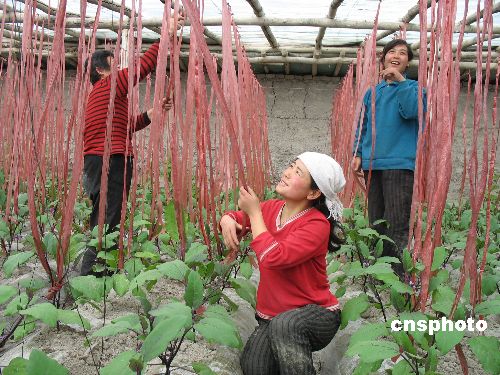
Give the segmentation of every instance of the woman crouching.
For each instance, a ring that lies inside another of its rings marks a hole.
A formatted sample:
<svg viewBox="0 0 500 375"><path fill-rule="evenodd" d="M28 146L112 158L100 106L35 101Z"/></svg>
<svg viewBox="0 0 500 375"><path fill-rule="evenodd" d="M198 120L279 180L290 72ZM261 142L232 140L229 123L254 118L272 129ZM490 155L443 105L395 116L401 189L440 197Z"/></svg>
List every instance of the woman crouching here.
<svg viewBox="0 0 500 375"><path fill-rule="evenodd" d="M225 244L232 249L238 248L237 233L242 230L243 215L248 214L253 240L250 245L259 260L260 280L257 292L256 317L258 325L246 344L241 359L241 365L244 375L304 375L315 374L311 353L328 345L336 333L340 324L340 306L335 296L331 293L326 270L326 252L338 247L335 234L336 224L341 220L342 206L336 194L346 185L342 169L334 159L324 154L312 152L302 153L284 172L275 190L283 200L270 200L260 203L254 191L241 188L238 203L241 211L226 212L220 223Z"/></svg>

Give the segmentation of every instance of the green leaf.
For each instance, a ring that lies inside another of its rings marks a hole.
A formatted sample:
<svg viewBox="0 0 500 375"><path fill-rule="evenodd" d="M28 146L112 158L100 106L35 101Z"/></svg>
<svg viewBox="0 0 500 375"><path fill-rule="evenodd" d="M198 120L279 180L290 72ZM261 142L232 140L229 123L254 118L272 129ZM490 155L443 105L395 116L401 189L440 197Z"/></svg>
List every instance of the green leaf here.
<svg viewBox="0 0 500 375"><path fill-rule="evenodd" d="M15 269L21 265L27 262L35 253L32 251L27 251L23 252L19 252L15 254L9 256L8 258L3 265L3 268L5 277L10 277Z"/></svg>
<svg viewBox="0 0 500 375"><path fill-rule="evenodd" d="M457 259L453 260L451 264L453 269L457 269L460 268L463 262L463 259Z"/></svg>
<svg viewBox="0 0 500 375"><path fill-rule="evenodd" d="M58 240L55 235L51 232L49 232L44 235L43 239L43 243L45 247L45 251L49 254L53 256L57 255L56 254L58 244Z"/></svg>
<svg viewBox="0 0 500 375"><path fill-rule="evenodd" d="M380 367L382 363L382 360L380 360L372 363L368 363L361 361L360 361L358 365L354 370L353 374L351 375L367 375L377 371Z"/></svg>
<svg viewBox="0 0 500 375"><path fill-rule="evenodd" d="M217 375L217 373L212 370L211 369L209 366L203 363L199 362L194 362L192 365L193 368L196 374L201 375Z"/></svg>
<svg viewBox="0 0 500 375"><path fill-rule="evenodd" d="M227 304L231 312L237 311L239 307L238 306L230 297L225 294L221 292L220 294L224 300ZM215 301L214 303L216 303Z"/></svg>
<svg viewBox="0 0 500 375"><path fill-rule="evenodd" d="M345 285L341 287L336 290L335 293L334 293L337 298L341 298L345 293L347 288Z"/></svg>
<svg viewBox="0 0 500 375"><path fill-rule="evenodd" d="M41 278L37 278L29 277L28 278L22 279L19 283L20 286L27 289L35 291L45 287L48 285L47 280Z"/></svg>
<svg viewBox="0 0 500 375"><path fill-rule="evenodd" d="M71 279L70 280L71 291L74 297L77 298L83 296L93 301L99 302L103 300L105 294L107 295L112 288L112 278L97 278L92 275L87 276L78 276Z"/></svg>
<svg viewBox="0 0 500 375"><path fill-rule="evenodd" d="M154 253L147 251L138 251L140 252L135 252L134 255L137 258L145 259L149 259L151 261L157 261L160 259L160 255L156 253Z"/></svg>
<svg viewBox="0 0 500 375"><path fill-rule="evenodd" d="M337 260L334 260L330 262L327 268L327 274L329 275L336 272L340 269L341 265L341 262Z"/></svg>
<svg viewBox="0 0 500 375"><path fill-rule="evenodd" d="M210 342L214 342L231 347L236 348L242 348L242 342L238 332L234 325L229 324L229 323L222 319L211 317L205 317L198 323L194 325L195 330L199 332L206 340Z"/></svg>
<svg viewBox="0 0 500 375"><path fill-rule="evenodd" d="M378 262L366 268L365 271L367 274L376 275L385 274L389 274L393 273L393 271L390 265L390 264L382 262Z"/></svg>
<svg viewBox="0 0 500 375"><path fill-rule="evenodd" d="M152 226L151 225L151 222L141 218L134 218L133 225L133 229L136 230L139 228Z"/></svg>
<svg viewBox="0 0 500 375"><path fill-rule="evenodd" d="M132 295L136 297L137 300L139 300L142 306L143 310L145 314L148 314L152 307L151 303L150 302L147 297L146 293L141 288L137 288L132 290Z"/></svg>
<svg viewBox="0 0 500 375"><path fill-rule="evenodd" d="M355 344L348 349L346 353L349 356L359 355L360 359L364 362L371 363L379 360L383 360L395 356L399 354L399 347L396 343L385 341L376 341L372 340L370 341L365 341L359 342Z"/></svg>
<svg viewBox="0 0 500 375"><path fill-rule="evenodd" d="M105 337L114 336L123 333L129 333L131 328L130 325L125 322L117 322L119 323L115 323L109 324L99 329L92 334L92 337Z"/></svg>
<svg viewBox="0 0 500 375"><path fill-rule="evenodd" d="M415 346L412 343L407 333L403 331L393 331L395 332L391 332L391 334L397 343L401 346L402 346L405 351L414 355L416 355L417 354Z"/></svg>
<svg viewBox="0 0 500 375"><path fill-rule="evenodd" d="M386 256L382 256L384 257L380 257L377 259L377 263L383 263L381 262L390 263L397 263L397 264L401 263L400 259L399 259L396 257Z"/></svg>
<svg viewBox="0 0 500 375"><path fill-rule="evenodd" d="M130 351L123 352L118 355L108 364L100 370L100 375L118 375L116 374L125 375L136 375L136 373L132 371L129 367L129 363L132 358L141 356L138 353L132 350L128 350Z"/></svg>
<svg viewBox="0 0 500 375"><path fill-rule="evenodd" d="M382 336L386 336L389 335L389 332L385 324L386 323L370 323L362 326L352 335L349 343L349 347L350 347L359 342L366 341L370 341Z"/></svg>
<svg viewBox="0 0 500 375"><path fill-rule="evenodd" d="M151 269L153 270L144 271L142 272L134 278L130 284L129 289L129 290L133 290L138 288L145 284L147 282L152 281L156 281L163 276L162 275L157 269Z"/></svg>
<svg viewBox="0 0 500 375"><path fill-rule="evenodd" d="M402 359L392 368L392 375L404 375L413 374L412 369L408 362Z"/></svg>
<svg viewBox="0 0 500 375"><path fill-rule="evenodd" d="M252 267L250 263L245 262L240 264L240 272L246 279L250 279L250 278L252 275L253 271Z"/></svg>
<svg viewBox="0 0 500 375"><path fill-rule="evenodd" d="M375 254L374 254L376 258L378 258L382 255L383 251L383 241L384 240L380 239L376 242L375 250Z"/></svg>
<svg viewBox="0 0 500 375"><path fill-rule="evenodd" d="M426 331L419 331L417 323L419 321L425 321L427 326L428 321L428 317L424 314L420 312L414 312L410 313L400 313L400 321L407 321L410 329L407 332L412 335L416 342L425 349L428 345L425 336ZM413 325L415 329L408 323L413 320Z"/></svg>
<svg viewBox="0 0 500 375"><path fill-rule="evenodd" d="M76 311L70 310L66 310L58 309L57 312L57 318L61 323L68 324L76 324L88 330L91 328L90 322L85 318L80 316Z"/></svg>
<svg viewBox="0 0 500 375"><path fill-rule="evenodd" d="M359 235L365 237L372 237L370 236L378 237L379 235L377 231L373 229L369 228L363 228L358 230Z"/></svg>
<svg viewBox="0 0 500 375"><path fill-rule="evenodd" d="M392 290L396 291L397 293L406 294L413 294L413 289L408 285L403 283L398 279L394 279L387 282L390 286Z"/></svg>
<svg viewBox="0 0 500 375"><path fill-rule="evenodd" d="M130 258L124 265L124 269L126 272L126 277L130 280L131 280L141 272L145 267L141 261L140 259L134 258Z"/></svg>
<svg viewBox="0 0 500 375"><path fill-rule="evenodd" d="M146 338L141 348L141 352L146 363L153 359L166 350L167 347L170 342L175 339L181 337L184 332L185 317L180 316L175 316L159 322Z"/></svg>
<svg viewBox="0 0 500 375"><path fill-rule="evenodd" d="M419 272L418 273L423 271L425 269L425 265L419 261L418 260L415 264L415 270Z"/></svg>
<svg viewBox="0 0 500 375"><path fill-rule="evenodd" d="M365 242L361 241L356 241L357 245L362 255L366 258L368 258L370 255L370 250L368 246Z"/></svg>
<svg viewBox="0 0 500 375"><path fill-rule="evenodd" d="M162 318L160 319L171 318L176 316L180 317L184 317L185 321L184 325L186 329L192 325L192 311L190 307L185 304L181 302L174 301L169 303L154 310L150 311L150 315Z"/></svg>
<svg viewBox="0 0 500 375"><path fill-rule="evenodd" d="M426 359L425 366L426 374L430 372L432 372L436 371L438 362L438 351L434 345L428 348L427 352L428 354Z"/></svg>
<svg viewBox="0 0 500 375"><path fill-rule="evenodd" d="M3 313L4 316L10 316L16 313L20 310L25 309L28 303L29 299L28 295L24 292L22 292L22 293L12 299L7 305Z"/></svg>
<svg viewBox="0 0 500 375"><path fill-rule="evenodd" d="M38 320L40 320L46 324L51 327L55 327L57 323L58 313L56 308L52 304L48 303L41 303L33 306L25 310L19 311L19 314L24 315L28 315Z"/></svg>
<svg viewBox="0 0 500 375"><path fill-rule="evenodd" d="M359 315L369 308L370 304L366 295L367 294L362 294L358 296L347 301L344 306L342 310L341 319L341 329L345 328L349 321L354 321L356 320L361 316ZM368 362L374 362L372 361L365 361Z"/></svg>
<svg viewBox="0 0 500 375"><path fill-rule="evenodd" d="M410 253L407 249L404 249L403 252L403 267L406 272L410 271L413 267L413 261L412 257Z"/></svg>
<svg viewBox="0 0 500 375"><path fill-rule="evenodd" d="M500 299L496 297L496 299L483 302L476 306L475 309L476 314L486 315L496 315L500 314Z"/></svg>
<svg viewBox="0 0 500 375"><path fill-rule="evenodd" d="M354 209L352 208L344 208L342 217L347 220L353 218L354 214Z"/></svg>
<svg viewBox="0 0 500 375"><path fill-rule="evenodd" d="M126 277L123 273L113 274L113 287L117 294L121 297L125 295L128 292L130 284L129 280Z"/></svg>
<svg viewBox="0 0 500 375"><path fill-rule="evenodd" d="M27 373L28 360L20 357L16 357L11 360L6 368L4 368L2 374L5 375L26 375Z"/></svg>
<svg viewBox="0 0 500 375"><path fill-rule="evenodd" d="M63 366L53 359L49 358L45 353L36 349L33 349L30 355L28 363L27 362L26 373L28 375L66 375L70 372Z"/></svg>
<svg viewBox="0 0 500 375"><path fill-rule="evenodd" d="M435 336L437 348L439 349L442 355L448 353L457 344L463 339L465 332L463 331L459 331L455 329L448 331L444 331L442 326L441 329L435 332Z"/></svg>
<svg viewBox="0 0 500 375"><path fill-rule="evenodd" d="M482 280L482 292L487 296L488 296L496 292L497 288L497 284L500 280L498 279L500 279L499 275L485 275Z"/></svg>
<svg viewBox="0 0 500 375"><path fill-rule="evenodd" d="M187 272L189 268L183 261L179 260L175 260L173 261L167 262L157 266L157 270L167 277L180 281L184 281Z"/></svg>
<svg viewBox="0 0 500 375"><path fill-rule="evenodd" d="M196 309L202 304L203 300L204 288L202 280L198 272L193 270L188 274L188 283L185 290L184 298L187 305L194 309Z"/></svg>
<svg viewBox="0 0 500 375"><path fill-rule="evenodd" d="M165 245L169 245L170 243L171 238L169 234L167 233L161 233L158 235L158 239Z"/></svg>
<svg viewBox="0 0 500 375"><path fill-rule="evenodd" d="M5 285L0 285L0 304L2 304L6 302L12 297L18 293L18 290L15 288L11 286Z"/></svg>
<svg viewBox="0 0 500 375"><path fill-rule="evenodd" d="M26 318L21 325L17 327L15 331L14 332L14 341L18 341L20 340L30 333L33 332L36 327L35 322L36 321L26 322Z"/></svg>
<svg viewBox="0 0 500 375"><path fill-rule="evenodd" d="M204 317L209 318L216 318L224 321L235 328L236 328L236 326L226 310L223 306L219 305L210 305L207 309L203 314Z"/></svg>
<svg viewBox="0 0 500 375"><path fill-rule="evenodd" d="M404 311L405 307L406 307L407 303L403 295L399 292L392 288L391 287L390 294L390 299L391 303L398 312L400 312Z"/></svg>
<svg viewBox="0 0 500 375"><path fill-rule="evenodd" d="M385 235L380 235L379 238L385 241L389 242L393 244L395 244L394 240L389 237Z"/></svg>
<svg viewBox="0 0 500 375"><path fill-rule="evenodd" d="M478 359L482 366L484 370L492 374L500 374L500 357L498 354L500 351L500 344L499 340L495 337L487 336L480 336L472 338L467 342L469 346Z"/></svg>
<svg viewBox="0 0 500 375"><path fill-rule="evenodd" d="M447 286L442 286L437 289L433 294L432 303L432 308L436 311L442 312L444 315L449 315L452 306L455 298L455 294L451 288Z"/></svg>
<svg viewBox="0 0 500 375"><path fill-rule="evenodd" d="M249 280L238 278L237 279L231 278L230 281L232 286L240 297L251 304L251 306L255 308L256 304L256 288L254 284Z"/></svg>
<svg viewBox="0 0 500 375"><path fill-rule="evenodd" d="M207 258L207 246L204 244L196 242L193 242L190 247L186 253L185 258L185 263L190 266L197 263L201 263L205 261Z"/></svg>
<svg viewBox="0 0 500 375"><path fill-rule="evenodd" d="M177 223L174 202L170 201L165 207L164 209L165 225L167 232L174 241L178 242L179 240L179 236Z"/></svg>
<svg viewBox="0 0 500 375"><path fill-rule="evenodd" d="M127 327L131 330L135 331L136 332L141 332L142 330L143 324L140 322L145 318L141 315L135 314L131 314L123 316L122 316L112 320L111 322L117 324ZM148 322L146 320L145 329L149 326Z"/></svg>
<svg viewBox="0 0 500 375"><path fill-rule="evenodd" d="M449 277L449 273L447 270L443 269L438 271L438 272L435 276L431 278L429 286L429 292L433 292L435 290L445 282Z"/></svg>
<svg viewBox="0 0 500 375"><path fill-rule="evenodd" d="M442 265L447 256L447 252L445 248L442 246L438 247L437 246L434 250L433 260L432 262L431 271L435 271L439 269Z"/></svg>

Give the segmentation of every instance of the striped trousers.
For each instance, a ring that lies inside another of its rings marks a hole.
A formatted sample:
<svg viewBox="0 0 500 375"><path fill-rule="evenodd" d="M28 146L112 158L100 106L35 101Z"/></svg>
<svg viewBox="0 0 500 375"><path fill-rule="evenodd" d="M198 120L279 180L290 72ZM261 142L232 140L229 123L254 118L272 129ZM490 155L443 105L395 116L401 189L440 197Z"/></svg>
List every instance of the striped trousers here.
<svg viewBox="0 0 500 375"><path fill-rule="evenodd" d="M340 310L331 311L317 305L312 304L282 313L269 320L258 318L258 325L245 346L240 362L244 375L311 375L316 374L313 364L312 353L327 346L335 335L340 325Z"/></svg>
<svg viewBox="0 0 500 375"><path fill-rule="evenodd" d="M380 233L386 235L396 243L394 244L384 241L384 247L383 256L392 256L401 259L403 250L407 246L409 229L413 188L414 174L413 170L372 170L372 174L368 194L368 213L370 224L381 219L387 222L373 226ZM403 269L402 264L392 264L394 270L401 278L403 275ZM365 180L366 182L369 174L365 170Z"/></svg>

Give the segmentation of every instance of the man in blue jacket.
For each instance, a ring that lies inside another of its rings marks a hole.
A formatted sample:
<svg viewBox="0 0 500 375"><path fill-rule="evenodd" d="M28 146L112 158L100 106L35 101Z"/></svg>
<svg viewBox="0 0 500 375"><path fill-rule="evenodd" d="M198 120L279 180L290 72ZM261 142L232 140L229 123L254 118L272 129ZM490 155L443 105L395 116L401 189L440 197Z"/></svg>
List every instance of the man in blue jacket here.
<svg viewBox="0 0 500 375"><path fill-rule="evenodd" d="M364 97L364 114L361 124L361 135L358 127L354 144L354 157L352 165L353 169L367 180L369 168L373 169L368 194L368 212L370 224L380 219L385 220L384 224L376 226L377 230L394 240L395 244L384 243L383 256L393 256L401 259L403 249L407 246L412 197L416 152L419 133L418 104L418 82L406 78L405 72L413 56L410 46L403 39L395 39L384 47L381 58L384 69L379 73L383 80L375 87L375 141L373 145L372 120L372 89L368 90ZM403 264L392 264L396 273L403 279ZM423 95L424 107L426 101Z"/></svg>

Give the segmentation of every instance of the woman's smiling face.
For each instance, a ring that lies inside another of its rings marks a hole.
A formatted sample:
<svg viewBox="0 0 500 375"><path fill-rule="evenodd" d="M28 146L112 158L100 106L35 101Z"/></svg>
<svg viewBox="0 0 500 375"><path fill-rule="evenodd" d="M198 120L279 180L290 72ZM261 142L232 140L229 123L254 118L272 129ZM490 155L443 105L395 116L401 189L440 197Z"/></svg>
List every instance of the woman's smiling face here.
<svg viewBox="0 0 500 375"><path fill-rule="evenodd" d="M395 46L389 50L386 54L384 58L384 69L387 69L391 67L396 68L401 74L405 72L408 66L409 60L408 54L408 50L406 45L401 44Z"/></svg>
<svg viewBox="0 0 500 375"><path fill-rule="evenodd" d="M307 199L308 195L313 191L311 188L311 183L312 179L308 170L304 164L300 159L296 159L286 168L282 174L281 179L276 186L276 192L284 198L292 200L300 200Z"/></svg>

